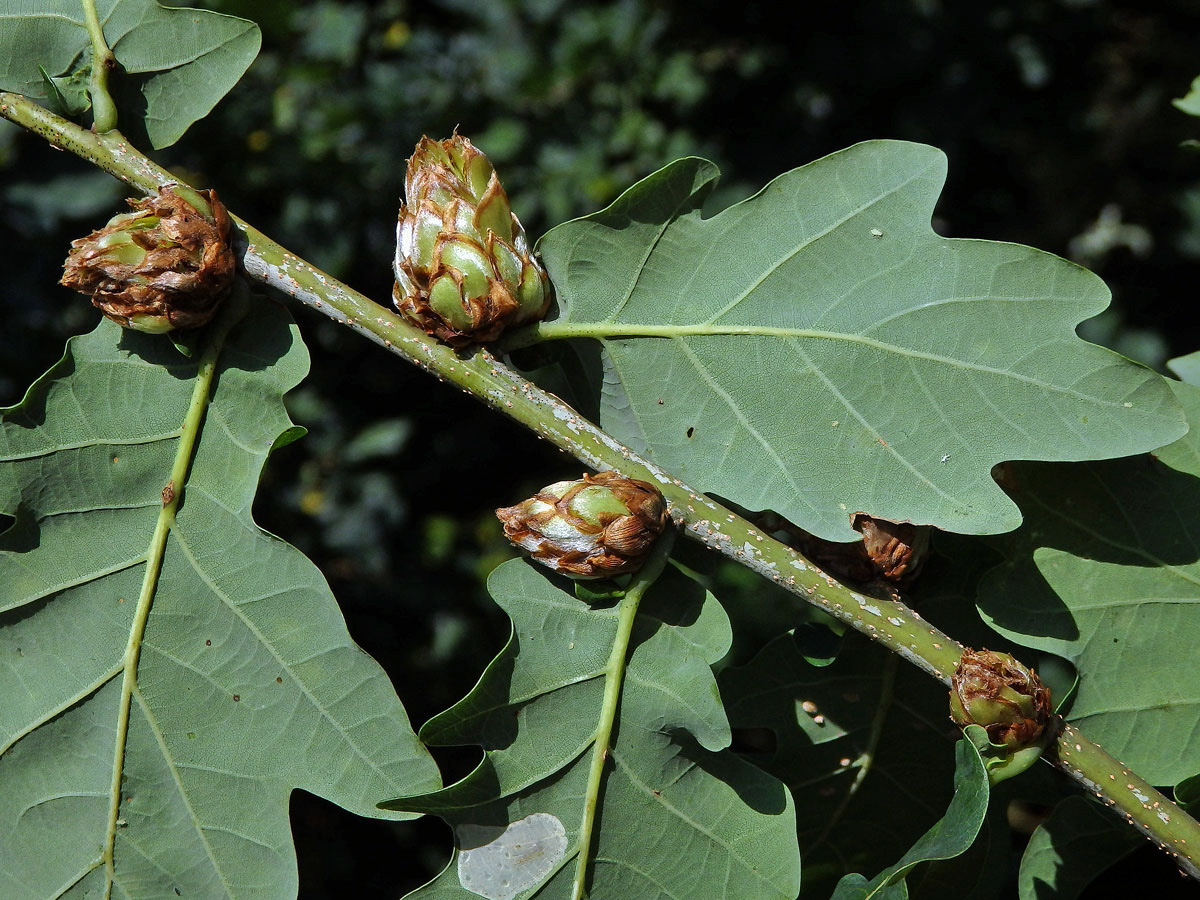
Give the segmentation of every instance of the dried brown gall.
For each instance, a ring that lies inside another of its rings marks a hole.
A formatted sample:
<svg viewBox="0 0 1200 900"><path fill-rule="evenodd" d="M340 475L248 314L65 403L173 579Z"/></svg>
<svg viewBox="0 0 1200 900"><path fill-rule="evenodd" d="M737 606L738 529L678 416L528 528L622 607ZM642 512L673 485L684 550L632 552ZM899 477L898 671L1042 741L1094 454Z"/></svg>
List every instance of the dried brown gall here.
<svg viewBox="0 0 1200 900"><path fill-rule="evenodd" d="M919 574L929 553L931 526L895 522L858 512L852 519L852 527L863 536L860 542L841 543L824 540L787 523L786 530L792 532L796 547L816 565L844 580L863 584L880 583L893 587L908 587Z"/></svg>
<svg viewBox="0 0 1200 900"><path fill-rule="evenodd" d="M644 562L655 539L663 532L667 519L666 503L658 489L646 482L627 478L615 472L604 472L594 476L585 474L580 480L559 482L545 487L533 497L514 506L495 510L509 540L528 551L534 559L563 574L578 578L603 578L634 571Z"/></svg>
<svg viewBox="0 0 1200 900"><path fill-rule="evenodd" d="M115 216L101 229L73 242L60 283L90 296L93 303L109 318L126 327L150 333L198 327L210 321L232 285L236 260L229 245L230 219L214 191L197 191L181 186L165 186L154 197L128 201L134 211Z"/></svg>
<svg viewBox="0 0 1200 900"><path fill-rule="evenodd" d="M991 742L1018 749L1032 745L1041 735L1052 714L1050 693L1032 669L1026 667L1009 654L985 650L966 649L952 678L950 697L951 718L960 726L975 724L985 729Z"/></svg>

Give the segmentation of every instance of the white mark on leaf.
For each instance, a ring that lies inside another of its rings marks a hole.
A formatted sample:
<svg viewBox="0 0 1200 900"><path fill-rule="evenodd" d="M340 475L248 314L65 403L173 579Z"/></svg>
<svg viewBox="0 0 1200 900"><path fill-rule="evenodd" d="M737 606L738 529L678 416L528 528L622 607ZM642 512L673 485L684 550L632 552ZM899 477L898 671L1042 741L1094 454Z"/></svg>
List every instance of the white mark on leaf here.
<svg viewBox="0 0 1200 900"><path fill-rule="evenodd" d="M458 856L458 871L460 883L466 890L490 900L508 900L536 885L550 873L566 853L567 839L564 827L558 818L548 813L534 813L510 824L497 835L498 827L463 825L456 829L461 849Z"/></svg>

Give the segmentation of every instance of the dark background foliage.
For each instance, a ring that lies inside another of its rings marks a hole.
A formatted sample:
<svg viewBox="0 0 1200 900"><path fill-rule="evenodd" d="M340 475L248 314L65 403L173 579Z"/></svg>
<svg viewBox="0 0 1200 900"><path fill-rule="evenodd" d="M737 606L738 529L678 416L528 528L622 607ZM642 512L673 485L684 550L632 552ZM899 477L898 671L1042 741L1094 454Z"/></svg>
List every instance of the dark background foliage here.
<svg viewBox="0 0 1200 900"><path fill-rule="evenodd" d="M950 155L950 178L934 226L944 235L1019 241L1075 259L1104 275L1115 295L1111 311L1081 327L1081 334L1153 366L1200 347L1193 286L1200 267L1200 155L1180 143L1200 133L1200 124L1170 106L1200 69L1195 8L1185 0L1147 4L1130 0L1027 0L959 6L934 0L823 5L629 0L386 0L375 2L213 0L200 5L253 19L263 27L263 52L238 88L159 161L200 186L216 186L229 207L311 261L384 303L389 298L395 215L407 156L422 133L444 138L457 126L491 156L530 235L609 203L627 185L680 155L707 155L726 173L717 203L739 200L781 172L863 139L887 137L929 142ZM458 699L506 639L509 625L482 589L487 572L511 553L490 513L581 467L510 423L314 315L297 312L313 355L313 375L289 400L293 417L311 432L272 460L257 507L258 520L308 553L328 576L357 640L388 668L416 724ZM99 313L55 282L69 241L104 222L128 192L114 180L0 122L0 239L11 260L0 296L0 404L15 403L28 382L58 357L65 336L90 329ZM401 825L359 821L315 798L298 795L293 802L303 897L397 897L438 870L450 837L436 819ZM739 660L788 623L790 613L753 579L723 568L716 576L740 631ZM1180 886L1169 865L1148 849L1129 868L1159 880L1168 892ZM449 779L464 773L476 756L465 751L440 754Z"/></svg>

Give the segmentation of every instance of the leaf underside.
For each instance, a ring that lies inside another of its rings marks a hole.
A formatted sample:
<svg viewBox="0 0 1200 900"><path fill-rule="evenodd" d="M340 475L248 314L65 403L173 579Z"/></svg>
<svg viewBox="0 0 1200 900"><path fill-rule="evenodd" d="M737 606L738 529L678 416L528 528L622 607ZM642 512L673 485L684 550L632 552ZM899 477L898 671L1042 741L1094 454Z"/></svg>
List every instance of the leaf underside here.
<svg viewBox="0 0 1200 900"><path fill-rule="evenodd" d="M968 740L960 740L955 747L954 794L944 816L927 831L898 862L869 881L859 874L846 875L839 883L831 900L907 900L909 895L904 877L912 868L921 863L951 859L967 851L975 840L987 814L989 787L983 761L975 747Z"/></svg>
<svg viewBox="0 0 1200 900"><path fill-rule="evenodd" d="M799 874L792 805L783 785L728 752L729 731L710 666L729 649L729 622L713 596L670 569L644 597L634 630L613 744L600 796L589 895L594 900L656 896L682 898L794 898ZM526 561L514 560L495 570L488 588L513 621L513 637L468 696L422 728L421 738L435 745L478 743L488 752L479 767L462 781L436 793L394 801L396 808L436 813L455 827L456 849L448 867L413 897L570 897L592 744L603 693L603 672L617 627L617 608L594 608L575 598L568 584ZM503 836L504 828L533 816L532 824L556 821L565 837L549 857L512 870L463 855Z"/></svg>
<svg viewBox="0 0 1200 900"><path fill-rule="evenodd" d="M1021 644L1061 655L1077 666L1080 684L1067 716L1093 740L1152 783L1169 786L1200 770L1200 674L1195 649L1200 643L1200 535L1193 525L1200 505L1200 436L1196 431L1153 454L1131 459L1073 465L1051 464L1015 464L1004 477L1027 518L1024 527L1001 544L1007 560L984 580L979 597L980 610L993 628ZM1200 422L1200 387L1170 381L1191 422Z"/></svg>
<svg viewBox="0 0 1200 900"><path fill-rule="evenodd" d="M1067 797L1056 806L1050 816L1033 832L1022 856L1018 879L1020 900L1038 900L1049 895L1058 900L1072 900L1102 872L1141 845L1144 841L1134 830L1125 827L1109 812L1087 797Z"/></svg>
<svg viewBox="0 0 1200 900"><path fill-rule="evenodd" d="M262 37L257 25L247 20L205 10L166 8L151 0L96 0L97 13L107 42L123 72L132 78L141 94L139 114L151 146L157 149L174 144L194 122L204 117L241 77L258 53ZM11 0L0 14L0 90L10 90L37 99L55 99L52 87L67 88L86 105L85 80L69 76L91 66L91 46L80 0ZM68 76L62 82L47 83L47 79ZM132 105L123 105L122 113L132 114Z"/></svg>
<svg viewBox="0 0 1200 900"><path fill-rule="evenodd" d="M0 417L0 509L17 520L0 538L0 854L0 897L45 898L102 894L106 878L101 849L115 824L115 898L289 898L296 894L296 868L286 809L291 789L304 788L362 815L377 815L378 799L437 786L436 766L415 737L385 672L353 643L323 576L301 553L255 526L250 511L263 463L277 438L292 432L281 397L307 373L307 352L283 309L261 301L227 341L144 633L137 683L130 703L118 820L109 821L124 660L154 531L198 368L162 337L126 332L108 321L69 343L66 356Z"/></svg>
<svg viewBox="0 0 1200 900"><path fill-rule="evenodd" d="M855 636L848 636L836 660L825 666L806 663L803 645L788 634L771 641L749 664L722 672L720 685L733 728L748 744L748 758L788 782L796 802L799 844L804 865L804 897L828 897L834 883L848 871L877 872L892 864L910 849L913 834L934 825L950 803L955 730L949 720L945 692L917 670L891 662L886 652ZM766 731L774 736L764 745ZM903 827L897 826L902 809Z"/></svg>
<svg viewBox="0 0 1200 900"><path fill-rule="evenodd" d="M600 426L689 483L751 509L772 508L821 538L853 540L849 516L858 511L964 533L999 533L1018 527L1019 511L990 478L991 466L1008 459L1080 460L1121 456L1154 448L1181 436L1185 426L1160 376L1074 336L1075 325L1106 308L1110 294L1097 276L1058 257L1020 245L939 237L929 223L945 177L945 157L934 147L878 140L854 146L776 178L758 194L707 219L699 211L719 175L713 164L697 159L679 160L635 185L606 210L552 229L538 245L559 295L559 317L537 331L545 339L594 338L603 344Z"/></svg>

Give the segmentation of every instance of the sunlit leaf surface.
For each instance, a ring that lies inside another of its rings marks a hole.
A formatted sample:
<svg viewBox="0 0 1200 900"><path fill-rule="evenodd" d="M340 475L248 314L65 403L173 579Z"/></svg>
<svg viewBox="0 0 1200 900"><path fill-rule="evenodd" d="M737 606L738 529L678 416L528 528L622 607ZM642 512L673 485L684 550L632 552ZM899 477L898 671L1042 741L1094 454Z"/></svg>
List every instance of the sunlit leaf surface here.
<svg viewBox="0 0 1200 900"><path fill-rule="evenodd" d="M1200 505L1200 436L1195 428L1187 436L1153 454L1124 460L1073 465L1013 465L1003 478L1026 515L1026 526L1002 544L1008 560L985 580L978 603L992 626L1019 643L1065 656L1077 667L1080 685L1067 714L1093 740L1154 784L1170 785L1200 770L1200 666L1196 666L1196 648L1200 643L1200 535L1194 525ZM1200 388L1173 381L1172 386L1192 422L1200 422Z"/></svg>
<svg viewBox="0 0 1200 900"><path fill-rule="evenodd" d="M600 794L588 896L597 900L655 896L685 898L793 898L799 885L792 803L783 784L728 752L730 733L710 666L728 651L729 622L716 600L693 582L669 570L643 599L634 630L609 766ZM447 869L413 897L571 897L592 744L604 691L603 674L617 628L616 607L593 607L575 598L569 583L544 573L540 566L516 559L494 571L488 588L513 621L513 636L468 697L424 726L421 737L434 745L479 743L487 757L467 778L437 793L395 801L394 807L439 814L454 826L456 849Z"/></svg>
<svg viewBox="0 0 1200 900"><path fill-rule="evenodd" d="M0 421L0 511L16 518L0 542L0 898L107 897L104 848L112 845L115 876L111 896L125 898L294 898L296 867L288 820L288 794L301 787L363 815L379 815L374 804L390 795L437 787L437 774L382 669L354 644L324 578L301 553L255 526L250 511L263 463L275 442L295 437L281 399L307 372L307 353L283 309L264 301L236 329L225 346L188 478L177 520L168 535L157 587L146 588L147 561L198 368L164 337L126 332L108 321L69 343L67 354ZM129 644L141 647L136 681L125 704L122 688ZM144 590L153 598L141 639L135 613Z"/></svg>
<svg viewBox="0 0 1200 900"><path fill-rule="evenodd" d="M919 144L879 141L860 144L782 175L753 197L705 219L700 210L718 176L713 164L697 159L682 159L636 184L607 209L553 229L539 244L559 297L558 318L537 329L543 339L592 338L602 344L601 426L689 483L753 509L772 508L823 538L851 540L850 515L858 511L968 533L999 533L1019 525L1019 511L990 478L991 466L1006 459L1080 460L1121 456L1157 447L1183 434L1182 416L1159 375L1075 337L1074 326L1105 308L1110 294L1097 276L1063 259L1020 245L939 237L929 221L945 178L946 160L939 150Z"/></svg>
<svg viewBox="0 0 1200 900"><path fill-rule="evenodd" d="M166 8L151 0L96 0L97 13L108 45L123 70L136 84L141 97L136 105L125 101L120 112L139 116L152 147L161 148L174 144L193 123L208 114L220 99L237 83L258 53L261 40L258 26L250 21L205 10ZM63 96L86 106L86 83L93 53L80 0L11 0L0 7L0 90L14 91L36 99L47 98L61 106Z"/></svg>

